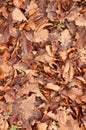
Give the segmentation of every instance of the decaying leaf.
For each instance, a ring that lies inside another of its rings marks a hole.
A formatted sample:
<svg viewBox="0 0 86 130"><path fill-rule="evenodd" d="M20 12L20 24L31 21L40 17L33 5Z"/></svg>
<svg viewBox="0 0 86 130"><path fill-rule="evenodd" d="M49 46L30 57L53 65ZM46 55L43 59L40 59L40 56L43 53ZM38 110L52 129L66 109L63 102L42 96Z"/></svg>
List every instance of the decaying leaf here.
<svg viewBox="0 0 86 130"><path fill-rule="evenodd" d="M31 117L32 116L33 116L34 105L35 101L35 94L31 95L33 96L28 97L22 101L22 103L19 107L21 110L22 116L23 114L24 119L27 119Z"/></svg>
<svg viewBox="0 0 86 130"><path fill-rule="evenodd" d="M16 8L15 8L12 13L12 17L14 21L20 21L18 22L26 21L27 20L23 13L22 13L20 9Z"/></svg>
<svg viewBox="0 0 86 130"><path fill-rule="evenodd" d="M47 40L49 36L49 33L47 29L41 29L34 32L34 41L38 43L41 42L43 42Z"/></svg>
<svg viewBox="0 0 86 130"><path fill-rule="evenodd" d="M20 7L22 3L26 1L27 0L13 0L13 4L17 7Z"/></svg>
<svg viewBox="0 0 86 130"><path fill-rule="evenodd" d="M40 55L35 58L36 63L37 62L41 62L46 63L44 62L50 63L54 61L55 60L52 56L51 58L48 54L42 54L44 55Z"/></svg>
<svg viewBox="0 0 86 130"><path fill-rule="evenodd" d="M82 17L84 16L80 16L78 17L77 17L75 21L76 25L81 26L86 26L86 18Z"/></svg>
<svg viewBox="0 0 86 130"><path fill-rule="evenodd" d="M47 47L46 45L46 50L49 56L53 57L53 54L51 50L49 44Z"/></svg>
<svg viewBox="0 0 86 130"><path fill-rule="evenodd" d="M41 123L37 124L37 126L38 130L47 130L47 124L45 123Z"/></svg>
<svg viewBox="0 0 86 130"><path fill-rule="evenodd" d="M67 47L70 42L71 36L68 30L66 28L61 34L60 38L59 39L60 43L61 41L61 45L66 47L66 45Z"/></svg>
<svg viewBox="0 0 86 130"><path fill-rule="evenodd" d="M58 92L60 88L59 86L52 83L48 83L45 87L45 88L56 91Z"/></svg>
<svg viewBox="0 0 86 130"><path fill-rule="evenodd" d="M9 126L7 121L5 120L4 119L2 115L0 113L0 129L3 130L7 130Z"/></svg>

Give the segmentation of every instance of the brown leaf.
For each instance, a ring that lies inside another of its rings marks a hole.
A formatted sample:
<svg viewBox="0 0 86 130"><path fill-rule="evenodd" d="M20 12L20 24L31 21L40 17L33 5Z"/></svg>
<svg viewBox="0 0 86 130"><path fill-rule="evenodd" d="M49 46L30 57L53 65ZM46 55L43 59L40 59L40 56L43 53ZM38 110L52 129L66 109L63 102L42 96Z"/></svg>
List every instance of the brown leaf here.
<svg viewBox="0 0 86 130"><path fill-rule="evenodd" d="M41 29L39 30L34 32L34 42L38 42L37 43L46 41L48 39L49 35L49 33L47 29Z"/></svg>
<svg viewBox="0 0 86 130"><path fill-rule="evenodd" d="M74 100L83 94L82 90L78 88L73 87L69 90L68 94L69 98L73 100Z"/></svg>
<svg viewBox="0 0 86 130"><path fill-rule="evenodd" d="M64 130L64 128L67 130L85 130L83 126L79 127L78 121L73 119L70 115L68 116L67 117L67 121L65 125L63 124L60 125L60 127L58 127L58 130Z"/></svg>
<svg viewBox="0 0 86 130"><path fill-rule="evenodd" d="M20 108L24 119L27 119L31 117L32 116L33 116L34 105L35 101L35 94L31 95L33 96L28 97L22 101L22 104L18 107Z"/></svg>
<svg viewBox="0 0 86 130"><path fill-rule="evenodd" d="M71 37L69 32L66 28L61 34L60 38L59 36L59 40L61 43L61 45L66 47L66 45L67 47L71 39Z"/></svg>
<svg viewBox="0 0 86 130"><path fill-rule="evenodd" d="M38 130L47 130L47 124L45 123L38 123L37 126Z"/></svg>
<svg viewBox="0 0 86 130"><path fill-rule="evenodd" d="M49 45L47 45L46 48L46 50L49 56L53 57L53 54L51 50Z"/></svg>
<svg viewBox="0 0 86 130"><path fill-rule="evenodd" d="M23 13L22 13L20 9L16 8L15 8L12 13L12 17L14 21L17 21L21 22L22 21L26 21L27 20Z"/></svg>
<svg viewBox="0 0 86 130"><path fill-rule="evenodd" d="M9 126L7 121L5 120L4 119L2 115L0 113L0 130L7 130Z"/></svg>
<svg viewBox="0 0 86 130"><path fill-rule="evenodd" d="M48 83L45 87L45 88L56 91L58 92L60 88L59 86L52 83Z"/></svg>
<svg viewBox="0 0 86 130"><path fill-rule="evenodd" d="M42 54L44 55L40 55L35 58L35 61L40 62L46 63L44 62L50 63L54 61L55 60L52 56L51 58L48 54Z"/></svg>
<svg viewBox="0 0 86 130"><path fill-rule="evenodd" d="M13 4L17 7L20 7L22 3L26 1L27 0L13 0Z"/></svg>
<svg viewBox="0 0 86 130"><path fill-rule="evenodd" d="M81 26L86 26L86 18L85 20L84 16L80 15L82 16L77 17L75 20L76 25Z"/></svg>

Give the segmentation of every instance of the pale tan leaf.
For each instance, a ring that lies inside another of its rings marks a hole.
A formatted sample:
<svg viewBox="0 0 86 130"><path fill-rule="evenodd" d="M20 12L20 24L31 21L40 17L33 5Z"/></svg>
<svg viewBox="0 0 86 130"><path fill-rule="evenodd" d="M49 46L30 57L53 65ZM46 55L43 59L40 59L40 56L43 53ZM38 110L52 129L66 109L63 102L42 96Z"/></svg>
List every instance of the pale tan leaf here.
<svg viewBox="0 0 86 130"><path fill-rule="evenodd" d="M22 101L22 104L18 107L23 110L21 111L24 118L25 119L27 119L31 117L32 116L33 116L34 105L35 101L35 94L31 95L33 96L28 97Z"/></svg>
<svg viewBox="0 0 86 130"><path fill-rule="evenodd" d="M46 48L46 50L49 56L53 57L54 56L50 48L50 45L47 45Z"/></svg>
<svg viewBox="0 0 86 130"><path fill-rule="evenodd" d="M65 110L63 111L64 110L59 110L57 114L57 118L59 122L59 123L65 125L67 121L67 118Z"/></svg>
<svg viewBox="0 0 86 130"><path fill-rule="evenodd" d="M17 7L20 7L22 3L26 1L27 0L13 0L13 4Z"/></svg>
<svg viewBox="0 0 86 130"><path fill-rule="evenodd" d="M0 130L8 130L8 128L9 126L7 121L3 119L3 117L0 113Z"/></svg>
<svg viewBox="0 0 86 130"><path fill-rule="evenodd" d="M49 33L47 29L41 29L39 30L34 32L34 42L38 42L36 43L42 42L47 40L49 36Z"/></svg>
<svg viewBox="0 0 86 130"><path fill-rule="evenodd" d="M80 96L82 97L80 98L82 102L85 102L86 104L86 95L82 95L84 96Z"/></svg>
<svg viewBox="0 0 86 130"><path fill-rule="evenodd" d="M52 83L48 83L45 87L45 88L56 91L59 91L60 87L59 86Z"/></svg>
<svg viewBox="0 0 86 130"><path fill-rule="evenodd" d="M47 124L45 123L38 123L37 126L38 130L47 130Z"/></svg>
<svg viewBox="0 0 86 130"><path fill-rule="evenodd" d="M51 70L49 66L44 66L44 71L47 73L51 73Z"/></svg>
<svg viewBox="0 0 86 130"><path fill-rule="evenodd" d="M63 73L68 73L70 66L69 62L66 62L65 67L64 65Z"/></svg>
<svg viewBox="0 0 86 130"><path fill-rule="evenodd" d="M23 21L26 21L27 20L23 13L22 13L20 9L16 8L15 8L12 13L12 17L14 21L21 21L19 22Z"/></svg>
<svg viewBox="0 0 86 130"><path fill-rule="evenodd" d="M82 16L80 16L76 18L75 21L76 25L81 26L86 26L86 19Z"/></svg>
<svg viewBox="0 0 86 130"><path fill-rule="evenodd" d="M71 39L71 36L68 30L66 28L61 34L60 38L59 36L59 41L60 41L62 46L67 46L69 43Z"/></svg>
<svg viewBox="0 0 86 130"><path fill-rule="evenodd" d="M86 84L86 80L82 77L80 76L76 76L77 79L81 81L85 84Z"/></svg>
<svg viewBox="0 0 86 130"><path fill-rule="evenodd" d="M56 59L52 57L51 57L47 54L42 54L44 55L40 55L35 58L36 63L37 62L41 62L46 63L44 62L50 63L54 61Z"/></svg>
<svg viewBox="0 0 86 130"><path fill-rule="evenodd" d="M30 13L29 14L30 16L34 15L38 10L39 12L39 10L38 6L34 0L30 2L30 5L28 5L26 11Z"/></svg>
<svg viewBox="0 0 86 130"><path fill-rule="evenodd" d="M67 121L65 125L64 124L60 124L60 127L57 128L57 130L64 130L65 127L65 130L85 130L85 128L83 126L79 127L79 125L78 121L73 119L71 115L67 115Z"/></svg>
<svg viewBox="0 0 86 130"><path fill-rule="evenodd" d="M65 51L59 51L59 53L62 59L65 60L67 57L67 52Z"/></svg>
<svg viewBox="0 0 86 130"><path fill-rule="evenodd" d="M79 88L73 87L69 90L68 95L68 97L72 100L74 100L83 94L82 90Z"/></svg>
<svg viewBox="0 0 86 130"><path fill-rule="evenodd" d="M72 79L74 75L74 69L72 64L70 67L69 73L70 79Z"/></svg>

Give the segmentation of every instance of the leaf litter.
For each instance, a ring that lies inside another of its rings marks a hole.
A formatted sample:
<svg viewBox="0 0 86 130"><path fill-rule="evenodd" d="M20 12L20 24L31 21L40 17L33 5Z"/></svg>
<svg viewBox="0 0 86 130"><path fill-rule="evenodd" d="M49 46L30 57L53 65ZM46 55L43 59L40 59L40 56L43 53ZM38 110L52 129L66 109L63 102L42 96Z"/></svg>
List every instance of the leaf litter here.
<svg viewBox="0 0 86 130"><path fill-rule="evenodd" d="M1 0L0 3L0 130L56 130L65 130L63 129L72 130L86 130L86 5L86 1L84 0L34 0L30 1L26 0L9 0L3 1Z"/></svg>

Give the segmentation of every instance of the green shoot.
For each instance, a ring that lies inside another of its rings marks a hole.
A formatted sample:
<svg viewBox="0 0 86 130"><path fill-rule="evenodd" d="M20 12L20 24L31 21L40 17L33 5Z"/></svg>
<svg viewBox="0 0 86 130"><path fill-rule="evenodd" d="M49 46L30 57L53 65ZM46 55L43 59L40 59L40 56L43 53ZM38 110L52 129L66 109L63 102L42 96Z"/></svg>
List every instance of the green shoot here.
<svg viewBox="0 0 86 130"><path fill-rule="evenodd" d="M58 29L60 29L65 28L64 24L62 24L58 23L57 28Z"/></svg>

